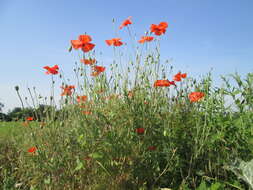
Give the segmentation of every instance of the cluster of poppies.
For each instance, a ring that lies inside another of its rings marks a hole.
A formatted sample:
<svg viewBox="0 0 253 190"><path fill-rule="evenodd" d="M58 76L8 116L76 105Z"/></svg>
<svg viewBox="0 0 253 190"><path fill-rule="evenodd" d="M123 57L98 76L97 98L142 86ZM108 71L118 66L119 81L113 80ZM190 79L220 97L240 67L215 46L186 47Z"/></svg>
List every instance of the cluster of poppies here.
<svg viewBox="0 0 253 190"><path fill-rule="evenodd" d="M70 51L73 49L77 50L81 49L85 53L86 53L94 49L95 45L92 42L92 37L86 34L80 35L77 40L71 40L71 46ZM183 79L187 77L187 74L179 72L173 76L172 82L166 79L160 80L156 80L153 85L155 87L168 87L172 85L176 87L176 82L180 82ZM91 76L95 77L99 75L104 72L106 68L102 66L98 66L96 58L87 58L89 59L82 58L80 62L91 67L92 71ZM153 35L159 36L164 35L166 31L168 26L168 22L161 22L158 24L151 24L150 29L150 34L155 34ZM75 89L75 85L66 85L61 87L62 91L61 96L71 96ZM206 95L202 92L193 92L188 95L190 102L196 102L202 99ZM121 40L121 38L114 38L107 40L104 41L108 46L112 46L116 47L120 46L124 44ZM51 67L47 66L43 67L46 70L45 74L57 75L59 72L59 65L55 65ZM154 36L148 35L142 36L138 42L142 44L148 42L154 41ZM131 16L127 18L127 19L123 21L119 28L120 30L127 26L132 24ZM82 105L87 100L87 96L77 96L76 101ZM141 127L136 129L136 133L139 135L143 135L146 129ZM33 154L36 152L37 148L36 147L32 147L27 151ZM156 150L156 146L150 146L147 150ZM92 113L89 111L83 111L85 115L89 115ZM32 117L25 119L28 121L32 121L33 119Z"/></svg>

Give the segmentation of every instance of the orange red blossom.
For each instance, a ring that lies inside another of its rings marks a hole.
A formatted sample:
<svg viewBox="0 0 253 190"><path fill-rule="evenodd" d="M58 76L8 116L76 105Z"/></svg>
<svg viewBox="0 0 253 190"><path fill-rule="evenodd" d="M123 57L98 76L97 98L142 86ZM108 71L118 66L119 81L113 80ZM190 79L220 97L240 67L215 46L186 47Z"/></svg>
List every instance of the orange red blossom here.
<svg viewBox="0 0 253 190"><path fill-rule="evenodd" d="M92 71L91 76L97 76L101 73L105 71L105 67L101 66L94 66L93 69L93 73Z"/></svg>
<svg viewBox="0 0 253 190"><path fill-rule="evenodd" d="M188 96L190 100L190 102L197 102L202 99L205 95L203 92L193 92L188 95Z"/></svg>
<svg viewBox="0 0 253 190"><path fill-rule="evenodd" d="M176 85L174 81L164 80L156 80L154 84L154 87L168 87L172 85L176 86Z"/></svg>
<svg viewBox="0 0 253 190"><path fill-rule="evenodd" d="M61 95L62 96L71 96L73 92L71 91L75 89L75 86L73 85L68 85L70 86L66 85L65 87L60 87L64 90L63 91Z"/></svg>
<svg viewBox="0 0 253 190"><path fill-rule="evenodd" d="M110 40L106 40L104 41L108 44L107 45L111 46L111 45L115 46L119 46L123 45L123 42L119 41L122 39L120 38L114 38Z"/></svg>
<svg viewBox="0 0 253 190"><path fill-rule="evenodd" d="M168 26L168 23L166 22L161 22L160 24L156 25L157 24L152 24L150 27L151 33L155 33L154 34L159 36L163 34L165 34L166 30Z"/></svg>
<svg viewBox="0 0 253 190"><path fill-rule="evenodd" d="M55 75L59 73L58 71L59 69L58 65L54 65L53 67L45 66L46 67L42 67L48 71L44 73L49 74Z"/></svg>
<svg viewBox="0 0 253 190"><path fill-rule="evenodd" d="M140 40L137 42L142 43L149 42L153 40L155 38L151 36L142 36Z"/></svg>
<svg viewBox="0 0 253 190"><path fill-rule="evenodd" d="M133 17L129 16L126 20L123 21L119 28L120 29L121 29L126 26L132 24L131 18Z"/></svg>
<svg viewBox="0 0 253 190"><path fill-rule="evenodd" d="M81 48L83 52L86 52L84 53L91 51L95 46L95 44L89 42L93 41L92 40L92 38L88 35L80 35L78 39L79 40L71 40L72 47L75 49L79 49Z"/></svg>
<svg viewBox="0 0 253 190"><path fill-rule="evenodd" d="M182 78L186 78L187 76L187 74L185 73L178 72L175 76L174 74L173 80L176 81L181 81Z"/></svg>

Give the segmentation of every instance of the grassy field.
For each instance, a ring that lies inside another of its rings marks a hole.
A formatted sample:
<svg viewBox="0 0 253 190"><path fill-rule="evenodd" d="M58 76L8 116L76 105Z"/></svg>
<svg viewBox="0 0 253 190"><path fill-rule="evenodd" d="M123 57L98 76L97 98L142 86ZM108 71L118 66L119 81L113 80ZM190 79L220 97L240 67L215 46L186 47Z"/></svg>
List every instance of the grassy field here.
<svg viewBox="0 0 253 190"><path fill-rule="evenodd" d="M106 40L107 45L113 46L115 58L111 67L106 69L95 60L95 52L91 51L94 47L90 42L92 38L86 34L80 35L78 40L71 41L73 49L82 49L83 53L81 57L80 63L76 63L74 70L78 86L69 83L59 71L58 65L51 67L46 66L47 74L52 75L51 97L47 98L51 107L41 112L36 112L23 118L18 122L0 123L0 188L6 190L12 189L49 190L125 190L179 189L183 190L196 189L201 190L248 189L253 187L253 153L253 74L249 73L243 78L236 74L232 75L228 78L223 78L223 84L217 87L213 85L211 73L197 80L186 73L173 71L173 67L166 61L161 60L159 50L161 37L156 37L165 34L167 26L164 21L158 25L152 25L150 34L157 36L142 37L138 44L142 49L136 47L134 59L128 62L123 62L124 52L119 48L123 43L117 38ZM55 74L62 80L61 86L62 90L60 108L56 109L54 100ZM44 98L38 98L36 92L29 91L34 108L39 106L39 101ZM153 43L150 47L147 43ZM16 88L18 95L20 90Z"/></svg>

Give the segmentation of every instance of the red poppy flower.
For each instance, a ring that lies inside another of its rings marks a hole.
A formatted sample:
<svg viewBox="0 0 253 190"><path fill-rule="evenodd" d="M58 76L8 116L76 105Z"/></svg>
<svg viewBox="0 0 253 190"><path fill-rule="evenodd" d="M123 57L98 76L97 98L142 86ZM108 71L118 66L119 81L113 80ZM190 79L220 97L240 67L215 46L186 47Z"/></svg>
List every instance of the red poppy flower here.
<svg viewBox="0 0 253 190"><path fill-rule="evenodd" d="M137 128L136 131L136 133L140 135L143 134L144 134L145 130L144 128Z"/></svg>
<svg viewBox="0 0 253 190"><path fill-rule="evenodd" d="M96 66L92 68L94 69L92 70L94 70L91 75L92 76L97 76L101 73L105 71L105 67L101 66Z"/></svg>
<svg viewBox="0 0 253 190"><path fill-rule="evenodd" d="M61 95L62 96L66 95L67 96L71 96L72 94L72 90L75 89L75 86L71 85L70 86L66 85L65 87L60 87L64 90L63 91Z"/></svg>
<svg viewBox="0 0 253 190"><path fill-rule="evenodd" d="M173 80L176 81L181 81L182 78L186 78L187 76L187 74L185 73L178 72L175 76L174 74Z"/></svg>
<svg viewBox="0 0 253 190"><path fill-rule="evenodd" d="M33 121L35 119L32 117L27 117L26 120L29 121Z"/></svg>
<svg viewBox="0 0 253 190"><path fill-rule="evenodd" d="M90 43L92 39L91 38L89 35L80 35L78 39L79 40L71 40L72 47L75 49L77 49L81 48L85 53L92 50L95 46L95 44Z"/></svg>
<svg viewBox="0 0 253 190"><path fill-rule="evenodd" d="M114 38L110 40L106 40L104 41L108 44L107 45L111 46L111 45L115 46L119 46L123 45L123 42L119 41L122 39L120 38Z"/></svg>
<svg viewBox="0 0 253 190"><path fill-rule="evenodd" d="M176 86L174 81L164 80L156 80L154 84L154 87L167 87L171 85L172 85Z"/></svg>
<svg viewBox="0 0 253 190"><path fill-rule="evenodd" d="M196 102L203 98L205 95L203 92L193 92L188 95L188 96L190 100L190 102Z"/></svg>
<svg viewBox="0 0 253 190"><path fill-rule="evenodd" d="M88 35L79 35L79 39L78 37L79 41L81 41L83 44L88 43L92 41L92 38Z"/></svg>
<svg viewBox="0 0 253 190"><path fill-rule="evenodd" d="M156 150L157 147L155 146L150 146L149 145L148 150L152 151Z"/></svg>
<svg viewBox="0 0 253 190"><path fill-rule="evenodd" d="M126 20L125 19L121 25L120 25L119 29L121 29L126 26L130 24L132 24L131 18L133 17L129 16Z"/></svg>
<svg viewBox="0 0 253 190"><path fill-rule="evenodd" d="M155 33L155 35L159 35L159 36L165 33L168 26L168 23L166 22L161 22L161 23L157 25L153 24L150 26L150 29L152 33Z"/></svg>
<svg viewBox="0 0 253 190"><path fill-rule="evenodd" d="M137 42L142 43L149 42L153 40L155 38L151 36L142 36L140 40Z"/></svg>
<svg viewBox="0 0 253 190"><path fill-rule="evenodd" d="M85 43L84 45L83 43L81 50L82 48L83 52L86 52L84 53L91 51L95 46L95 44L89 43Z"/></svg>
<svg viewBox="0 0 253 190"><path fill-rule="evenodd" d="M96 59L81 59L80 62L85 64L86 65L94 65L92 64L96 63Z"/></svg>
<svg viewBox="0 0 253 190"><path fill-rule="evenodd" d="M86 101L87 100L87 96L77 96L77 101L78 103L82 103Z"/></svg>
<svg viewBox="0 0 253 190"><path fill-rule="evenodd" d="M46 74L50 74L55 75L59 73L58 71L59 69L58 65L56 65L52 67L47 66L43 67L43 68L47 70Z"/></svg>
<svg viewBox="0 0 253 190"><path fill-rule="evenodd" d="M36 152L37 148L36 147L32 147L28 149L28 152L34 154Z"/></svg>

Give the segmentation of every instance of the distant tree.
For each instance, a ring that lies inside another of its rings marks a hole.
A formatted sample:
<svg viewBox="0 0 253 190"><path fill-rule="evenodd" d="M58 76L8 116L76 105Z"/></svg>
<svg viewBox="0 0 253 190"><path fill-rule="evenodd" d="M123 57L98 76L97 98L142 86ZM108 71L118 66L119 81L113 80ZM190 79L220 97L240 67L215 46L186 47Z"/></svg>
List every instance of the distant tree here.
<svg viewBox="0 0 253 190"><path fill-rule="evenodd" d="M4 104L0 102L0 112L2 112L2 108L4 107Z"/></svg>

